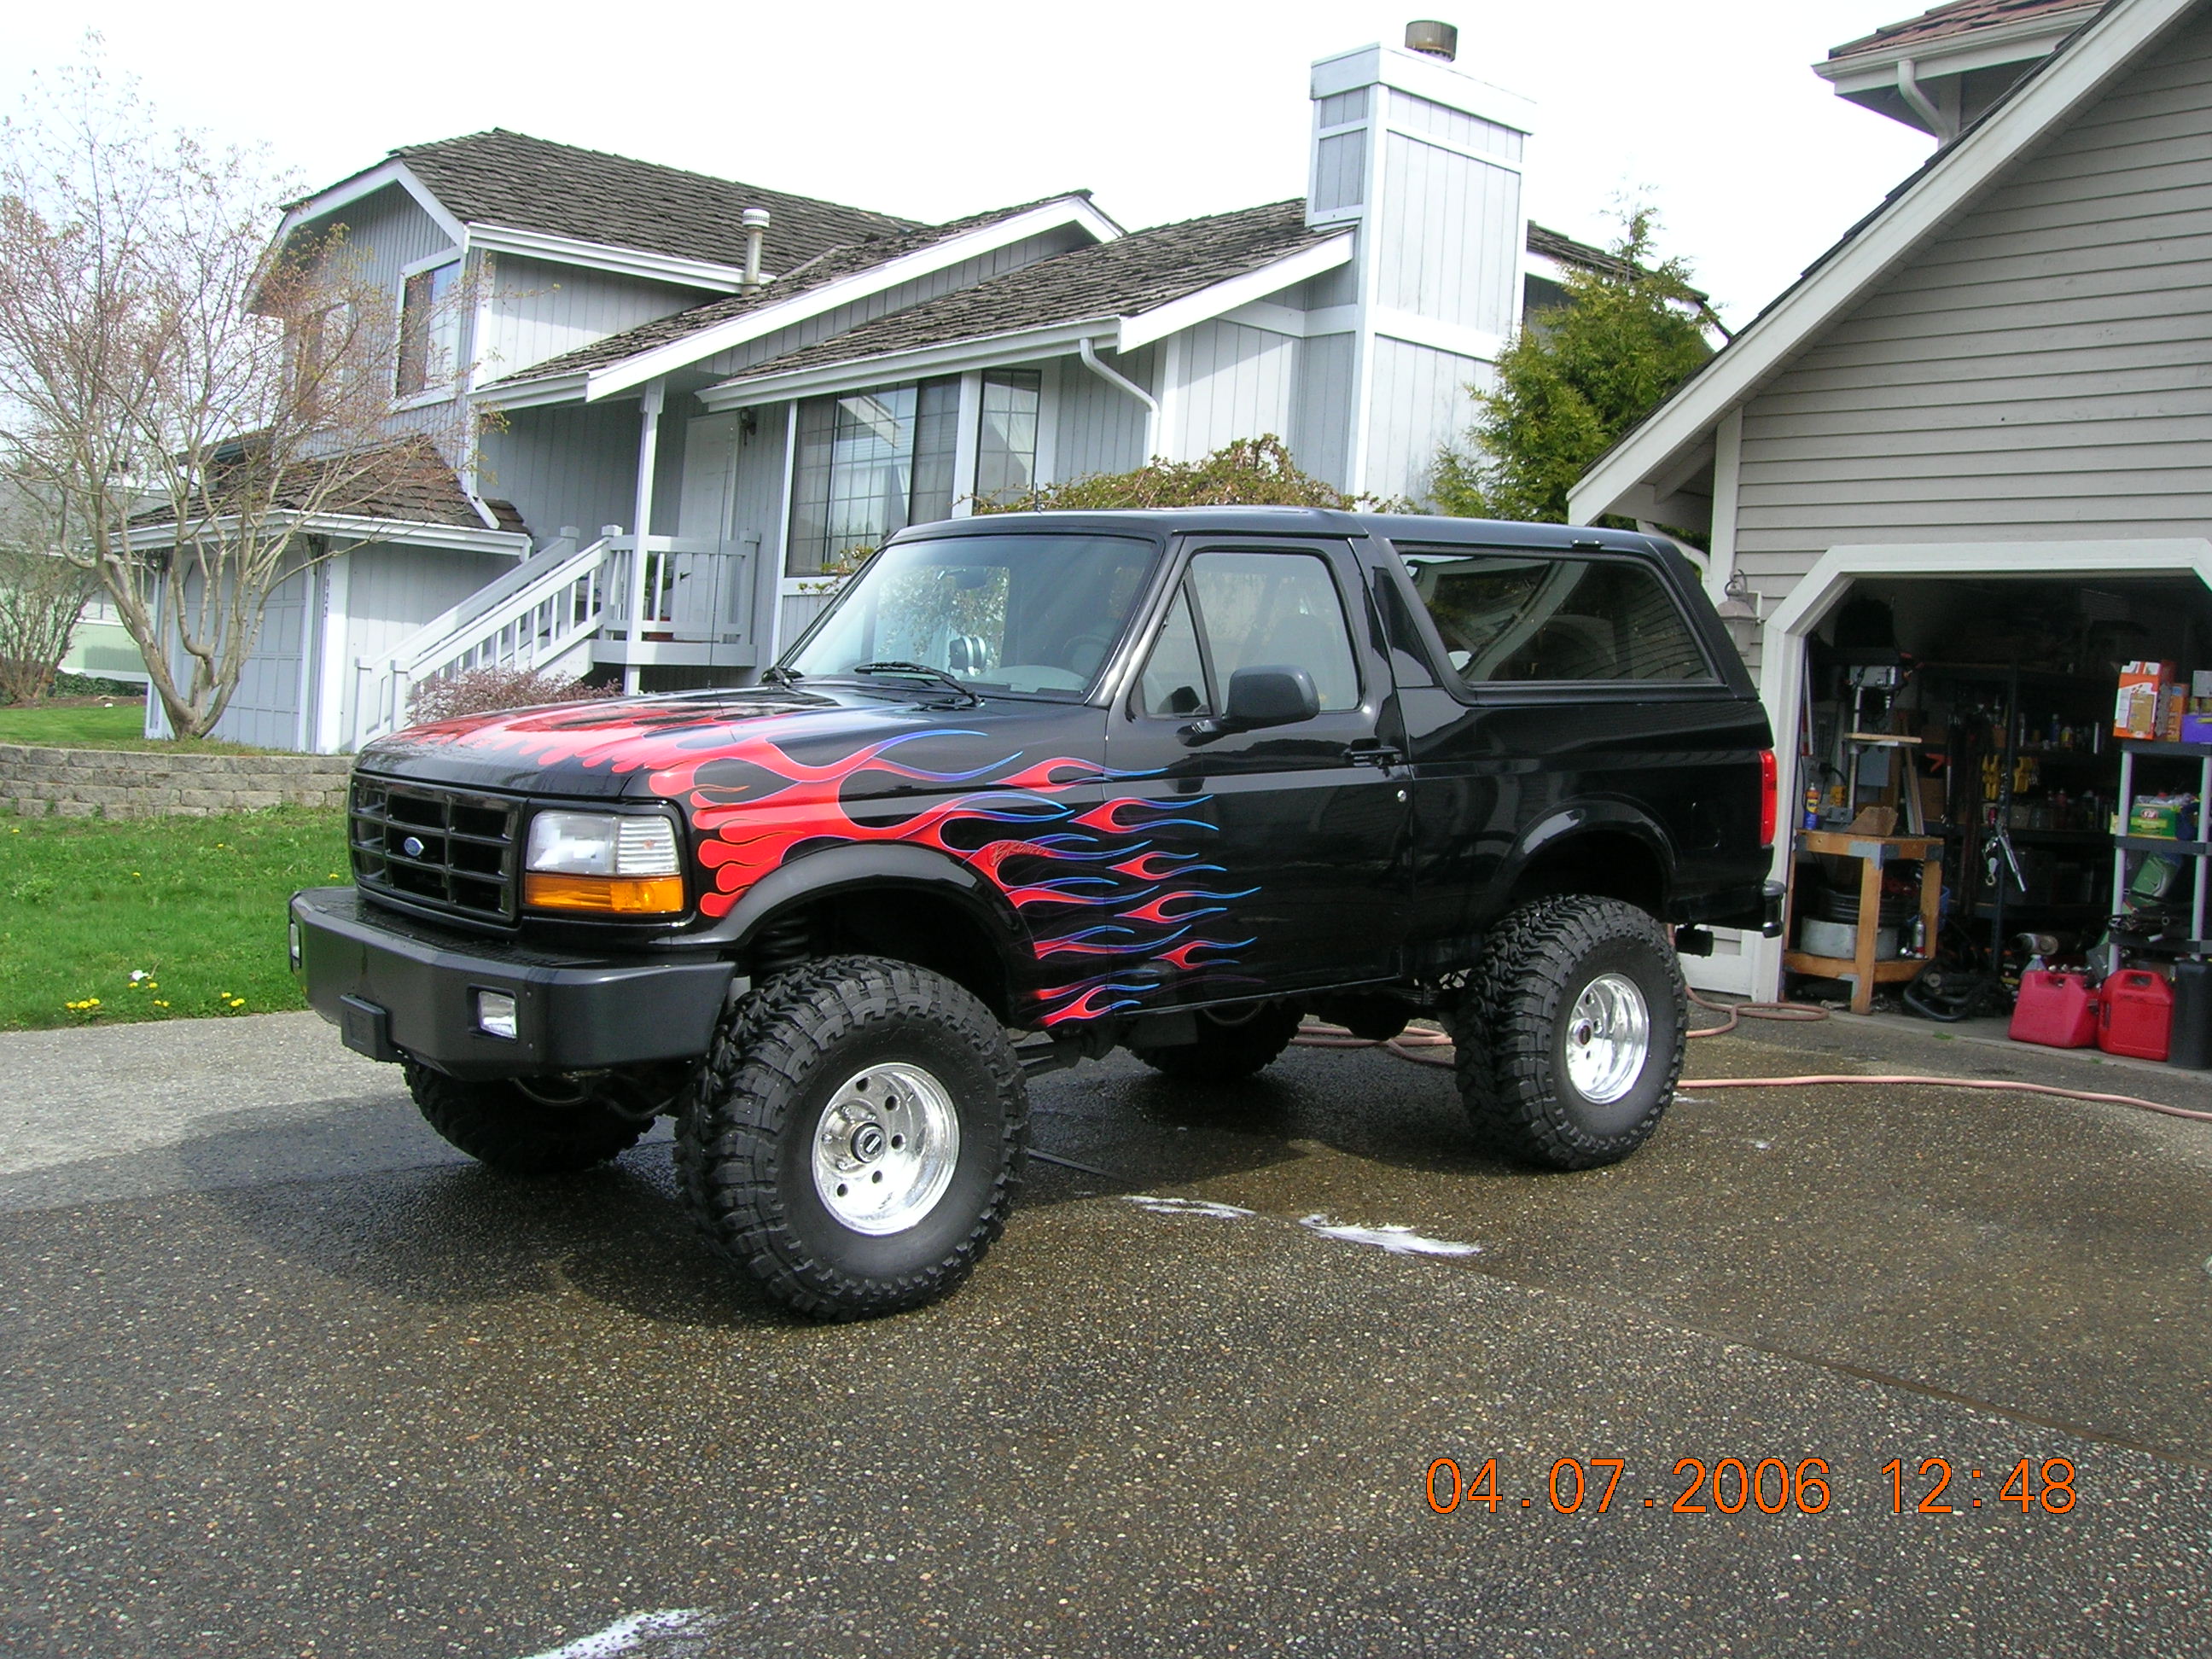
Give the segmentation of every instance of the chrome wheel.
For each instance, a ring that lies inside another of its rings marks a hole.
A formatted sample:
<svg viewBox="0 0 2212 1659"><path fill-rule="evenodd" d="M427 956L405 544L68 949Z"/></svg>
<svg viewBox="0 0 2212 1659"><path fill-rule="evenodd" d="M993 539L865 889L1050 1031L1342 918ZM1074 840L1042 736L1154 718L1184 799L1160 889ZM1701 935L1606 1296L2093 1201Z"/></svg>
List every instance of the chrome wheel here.
<svg viewBox="0 0 2212 1659"><path fill-rule="evenodd" d="M1579 994L1566 1027L1564 1060L1568 1079L1580 1096L1594 1105L1608 1105L1628 1094L1643 1072L1650 1048L1650 1018L1644 993L1633 981L1616 972L1599 975Z"/></svg>
<svg viewBox="0 0 2212 1659"><path fill-rule="evenodd" d="M817 1192L829 1213L845 1227L866 1235L883 1236L907 1231L926 1218L945 1193L959 1160L959 1118L949 1092L933 1075L918 1066L896 1061L872 1066L851 1077L836 1091L817 1124L813 1139L812 1171Z"/></svg>

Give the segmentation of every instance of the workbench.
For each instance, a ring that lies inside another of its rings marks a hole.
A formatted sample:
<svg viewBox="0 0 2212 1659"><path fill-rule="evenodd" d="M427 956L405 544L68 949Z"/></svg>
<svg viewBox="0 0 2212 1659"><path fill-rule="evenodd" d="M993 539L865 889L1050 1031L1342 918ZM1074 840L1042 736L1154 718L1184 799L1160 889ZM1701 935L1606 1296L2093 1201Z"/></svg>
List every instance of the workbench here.
<svg viewBox="0 0 2212 1659"><path fill-rule="evenodd" d="M1798 854L1840 855L1862 860L1854 957L1842 958L1786 949L1783 965L1794 973L1852 981L1851 1012L1868 1014L1877 984L1907 982L1917 977L1927 965L1925 956L1876 960L1883 871L1889 863L1918 863L1921 867L1922 949L1932 952L1938 928L1942 886L1942 837L1929 836L1879 836L1847 830L1800 830L1796 837ZM1787 940L1794 919L1798 884L1794 866L1784 936Z"/></svg>

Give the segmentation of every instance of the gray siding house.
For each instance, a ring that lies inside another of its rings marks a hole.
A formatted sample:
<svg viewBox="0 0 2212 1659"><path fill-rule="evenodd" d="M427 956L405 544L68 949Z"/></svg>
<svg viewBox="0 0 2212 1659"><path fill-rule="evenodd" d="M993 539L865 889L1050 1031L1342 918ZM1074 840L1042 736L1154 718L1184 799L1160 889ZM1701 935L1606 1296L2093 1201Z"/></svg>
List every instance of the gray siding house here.
<svg viewBox="0 0 2212 1659"><path fill-rule="evenodd" d="M2035 578L2063 591L2092 582L2108 613L2154 630L2157 608L2189 609L2212 580L2212 7L2206 0L2115 0L2092 6L2044 0L1963 0L1840 49L1820 70L1845 95L1942 139L1933 158L1577 483L1571 502L1578 523L1620 514L1711 534L1709 584L1755 668L1785 754L1796 750L1809 641L1854 593L1879 589L1900 608L1939 591L1990 600L2004 583ZM1771 995L1780 976L1778 944L1747 939L1705 969L1712 983Z"/></svg>
<svg viewBox="0 0 2212 1659"><path fill-rule="evenodd" d="M1129 232L1079 191L933 226L496 131L407 149L295 205L281 234L345 226L347 246L372 262L400 320L394 437L437 447L451 488L422 489L419 515L383 501L311 526L332 550L277 589L253 668L219 732L234 740L337 752L404 723L414 685L474 665L619 669L632 688L744 682L768 665L820 609L847 554L896 529L1071 477L1201 456L1238 437L1281 436L1304 469L1358 493L1423 498L1438 446L1466 430L1473 394L1529 304L1557 295L1565 268L1607 256L1528 223L1522 203L1529 106L1433 54L1370 46L1314 64L1306 198Z"/></svg>

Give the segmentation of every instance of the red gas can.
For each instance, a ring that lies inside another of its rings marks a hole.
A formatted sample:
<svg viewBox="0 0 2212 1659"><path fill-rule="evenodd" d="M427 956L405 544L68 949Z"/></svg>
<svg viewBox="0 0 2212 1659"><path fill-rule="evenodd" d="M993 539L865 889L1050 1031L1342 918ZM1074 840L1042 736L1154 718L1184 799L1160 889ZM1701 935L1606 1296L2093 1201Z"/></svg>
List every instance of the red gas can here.
<svg viewBox="0 0 2212 1659"><path fill-rule="evenodd" d="M2146 970L2130 969L2112 975L2102 987L2098 1044L2104 1052L2162 1061L2168 1058L2173 1003L2172 987L2163 976Z"/></svg>
<svg viewBox="0 0 2212 1659"><path fill-rule="evenodd" d="M2099 1040L2099 996L2082 973L2037 969L2023 973L2008 1033L2012 1040L2060 1048L2082 1048L2094 1045Z"/></svg>

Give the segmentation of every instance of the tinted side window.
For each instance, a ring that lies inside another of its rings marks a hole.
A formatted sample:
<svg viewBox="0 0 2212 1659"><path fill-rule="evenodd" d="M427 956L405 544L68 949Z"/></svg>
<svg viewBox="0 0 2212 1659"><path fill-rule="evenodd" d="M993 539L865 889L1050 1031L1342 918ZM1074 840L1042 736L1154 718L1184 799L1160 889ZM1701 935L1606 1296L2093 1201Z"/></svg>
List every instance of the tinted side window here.
<svg viewBox="0 0 2212 1659"><path fill-rule="evenodd" d="M1494 552L1455 553L1408 551L1405 556L1415 586L1443 637L1450 664L1467 684L1544 681L1697 682L1713 678L1705 657L1674 599L1655 572L1630 561Z"/></svg>
<svg viewBox="0 0 2212 1659"><path fill-rule="evenodd" d="M1188 588L1196 603L1216 684L1224 689L1237 669L1256 666L1301 666L1311 675L1322 711L1350 709L1359 705L1358 678L1344 608L1326 562L1316 555L1210 552L1198 556L1191 563Z"/></svg>

